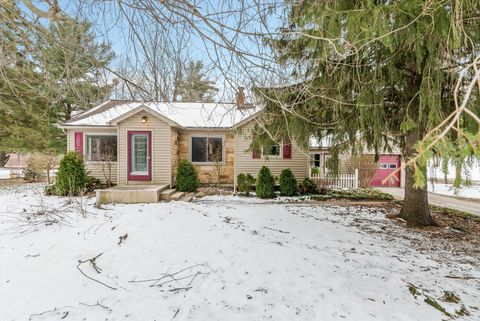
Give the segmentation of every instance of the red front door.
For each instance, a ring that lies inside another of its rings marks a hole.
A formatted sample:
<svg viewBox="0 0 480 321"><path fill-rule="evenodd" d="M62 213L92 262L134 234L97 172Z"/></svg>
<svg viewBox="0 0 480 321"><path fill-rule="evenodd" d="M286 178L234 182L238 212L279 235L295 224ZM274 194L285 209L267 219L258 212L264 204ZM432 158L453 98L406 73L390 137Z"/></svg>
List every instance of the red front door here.
<svg viewBox="0 0 480 321"><path fill-rule="evenodd" d="M128 131L127 135L128 143L127 151L128 153L128 180L133 181L151 181L151 131Z"/></svg>
<svg viewBox="0 0 480 321"><path fill-rule="evenodd" d="M400 187L400 169L395 174L391 175L393 173L400 167L400 155L381 155L379 160L377 164L377 169L375 173L371 182L371 186L378 187ZM388 180L384 182L385 178Z"/></svg>

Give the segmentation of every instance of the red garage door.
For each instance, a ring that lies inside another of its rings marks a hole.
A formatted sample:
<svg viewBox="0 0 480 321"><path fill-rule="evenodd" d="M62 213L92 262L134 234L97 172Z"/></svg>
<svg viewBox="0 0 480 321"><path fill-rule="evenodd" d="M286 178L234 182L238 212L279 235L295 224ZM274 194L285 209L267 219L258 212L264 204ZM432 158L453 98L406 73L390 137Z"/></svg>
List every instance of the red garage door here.
<svg viewBox="0 0 480 321"><path fill-rule="evenodd" d="M377 165L377 169L371 182L371 186L386 187L386 186L391 187L400 187L400 171L396 172L392 177L391 175L388 181L383 184L382 183L386 178L400 167L400 155L381 155L379 161Z"/></svg>

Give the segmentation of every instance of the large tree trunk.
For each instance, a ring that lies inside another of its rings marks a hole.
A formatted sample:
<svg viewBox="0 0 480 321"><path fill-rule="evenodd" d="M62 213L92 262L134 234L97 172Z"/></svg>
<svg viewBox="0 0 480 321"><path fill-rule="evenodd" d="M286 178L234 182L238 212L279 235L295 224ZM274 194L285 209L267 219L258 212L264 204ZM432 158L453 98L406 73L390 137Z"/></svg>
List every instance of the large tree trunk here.
<svg viewBox="0 0 480 321"><path fill-rule="evenodd" d="M431 215L428 199L426 172L426 168L421 168L417 167L417 170L422 170L424 173L425 180L423 188L414 188L415 180L415 170L412 166L408 166L405 170L405 181L404 202L401 210L398 216L406 220L407 222L407 226L423 226L436 225ZM405 149L404 155L406 159L410 159L414 154L415 151L414 146L418 136L413 133L409 133L407 139L407 145Z"/></svg>
<svg viewBox="0 0 480 321"><path fill-rule="evenodd" d="M8 161L10 157L10 155L9 155L5 152L4 151L0 151L0 168L3 168L6 164Z"/></svg>

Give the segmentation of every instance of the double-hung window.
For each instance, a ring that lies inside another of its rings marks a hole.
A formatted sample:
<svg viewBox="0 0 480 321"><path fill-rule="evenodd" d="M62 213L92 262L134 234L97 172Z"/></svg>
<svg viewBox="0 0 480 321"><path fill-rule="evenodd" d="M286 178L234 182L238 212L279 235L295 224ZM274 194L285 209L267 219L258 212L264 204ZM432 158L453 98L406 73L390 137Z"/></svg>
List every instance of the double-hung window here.
<svg viewBox="0 0 480 321"><path fill-rule="evenodd" d="M191 161L194 163L222 163L224 155L223 154L223 137L191 137Z"/></svg>
<svg viewBox="0 0 480 321"><path fill-rule="evenodd" d="M113 135L86 135L86 161L117 161L117 136Z"/></svg>
<svg viewBox="0 0 480 321"><path fill-rule="evenodd" d="M268 145L263 147L262 151L262 155L265 157L274 156L280 156L280 145L278 144L272 143L274 144Z"/></svg>

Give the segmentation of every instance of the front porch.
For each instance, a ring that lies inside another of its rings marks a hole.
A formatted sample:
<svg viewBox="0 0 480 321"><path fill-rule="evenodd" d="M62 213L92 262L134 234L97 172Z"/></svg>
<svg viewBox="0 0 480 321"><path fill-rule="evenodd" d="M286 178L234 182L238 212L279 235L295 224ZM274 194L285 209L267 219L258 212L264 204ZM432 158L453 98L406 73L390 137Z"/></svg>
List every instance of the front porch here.
<svg viewBox="0 0 480 321"><path fill-rule="evenodd" d="M168 184L164 185L140 185L118 186L113 187L103 190L96 190L96 202L98 208L101 204L116 203L130 204L139 203L154 203L159 201L161 193L169 188Z"/></svg>
<svg viewBox="0 0 480 321"><path fill-rule="evenodd" d="M98 207L102 204L117 203L124 204L147 203L156 203L160 201L169 201L173 200L176 201L180 200L189 202L193 199L194 193L188 193L180 192L175 189L170 188L169 183L164 185L131 185L117 186L102 190L96 190L96 206Z"/></svg>

